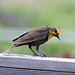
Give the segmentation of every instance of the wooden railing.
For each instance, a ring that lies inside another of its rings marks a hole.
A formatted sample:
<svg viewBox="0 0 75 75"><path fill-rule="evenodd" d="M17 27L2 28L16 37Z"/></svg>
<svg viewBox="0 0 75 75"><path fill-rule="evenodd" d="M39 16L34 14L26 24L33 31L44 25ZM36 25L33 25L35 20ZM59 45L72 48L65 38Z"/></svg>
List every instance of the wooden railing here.
<svg viewBox="0 0 75 75"><path fill-rule="evenodd" d="M60 58L52 57L46 57L36 56L26 55L12 54L0 54L0 75L75 75L75 59Z"/></svg>

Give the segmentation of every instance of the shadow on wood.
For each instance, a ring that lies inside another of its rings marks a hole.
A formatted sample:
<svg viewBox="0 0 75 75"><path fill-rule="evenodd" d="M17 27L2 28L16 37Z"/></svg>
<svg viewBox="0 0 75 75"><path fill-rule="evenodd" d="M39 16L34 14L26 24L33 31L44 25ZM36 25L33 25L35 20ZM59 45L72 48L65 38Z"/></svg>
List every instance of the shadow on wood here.
<svg viewBox="0 0 75 75"><path fill-rule="evenodd" d="M46 57L34 56L26 55L12 54L0 54L0 75L7 75L5 74L10 75L75 75L75 59L60 58L50 57Z"/></svg>

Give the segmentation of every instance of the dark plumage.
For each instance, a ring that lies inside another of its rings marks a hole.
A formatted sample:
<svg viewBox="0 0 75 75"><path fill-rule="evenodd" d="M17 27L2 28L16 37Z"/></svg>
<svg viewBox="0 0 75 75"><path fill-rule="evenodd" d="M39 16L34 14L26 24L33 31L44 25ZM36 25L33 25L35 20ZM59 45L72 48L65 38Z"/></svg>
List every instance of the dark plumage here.
<svg viewBox="0 0 75 75"><path fill-rule="evenodd" d="M14 45L10 48L3 52L4 53L5 53L14 47L16 47L24 45L29 45L29 47L36 56L37 54L32 50L31 46L36 46L36 50L43 54L45 57L46 55L40 51L39 50L39 45L44 43L54 36L56 36L59 40L60 38L59 37L59 33L58 29L54 27L50 27L46 26L47 27L43 27L37 28L28 32L13 40L12 42Z"/></svg>

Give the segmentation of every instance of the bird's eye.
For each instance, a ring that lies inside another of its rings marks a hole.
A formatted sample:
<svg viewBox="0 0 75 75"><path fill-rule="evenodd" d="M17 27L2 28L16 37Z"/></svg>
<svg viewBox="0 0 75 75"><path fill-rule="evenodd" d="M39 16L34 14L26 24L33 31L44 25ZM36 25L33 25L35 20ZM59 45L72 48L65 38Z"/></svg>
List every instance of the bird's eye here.
<svg viewBox="0 0 75 75"><path fill-rule="evenodd" d="M57 30L55 28L54 32L57 33Z"/></svg>

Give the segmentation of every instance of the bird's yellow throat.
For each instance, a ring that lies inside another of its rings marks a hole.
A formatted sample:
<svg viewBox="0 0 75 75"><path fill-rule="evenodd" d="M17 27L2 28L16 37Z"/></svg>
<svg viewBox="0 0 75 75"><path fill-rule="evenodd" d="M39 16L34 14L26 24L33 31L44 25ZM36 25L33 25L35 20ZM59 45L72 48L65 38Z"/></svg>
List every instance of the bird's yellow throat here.
<svg viewBox="0 0 75 75"><path fill-rule="evenodd" d="M50 29L48 35L48 40L54 36L52 35Z"/></svg>

